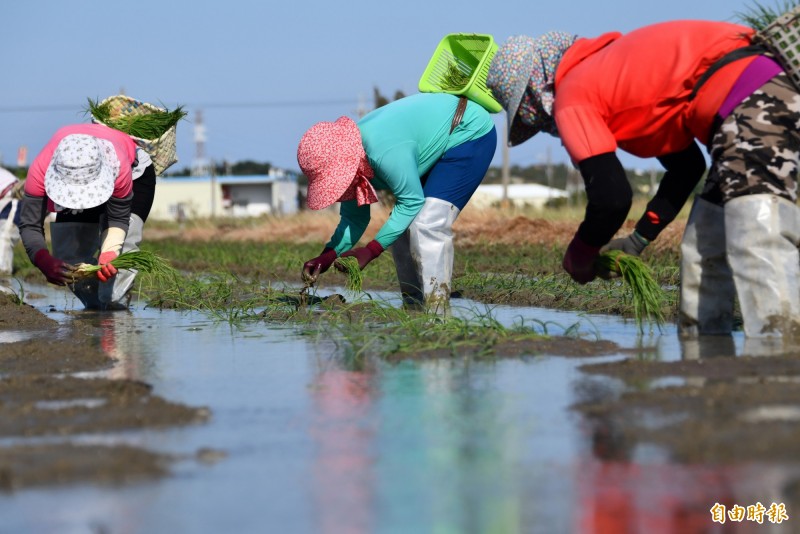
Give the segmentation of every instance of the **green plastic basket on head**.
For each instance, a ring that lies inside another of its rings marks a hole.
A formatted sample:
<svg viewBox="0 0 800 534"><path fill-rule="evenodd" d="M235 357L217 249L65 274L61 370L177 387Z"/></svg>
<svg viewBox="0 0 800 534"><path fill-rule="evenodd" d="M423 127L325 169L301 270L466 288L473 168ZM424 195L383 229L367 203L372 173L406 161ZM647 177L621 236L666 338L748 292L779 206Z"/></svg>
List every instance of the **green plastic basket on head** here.
<svg viewBox="0 0 800 534"><path fill-rule="evenodd" d="M491 92L485 85L491 60L499 48L491 35L482 34L454 33L447 35L441 40L420 79L418 86L421 92L438 93L447 93L466 97L479 104L492 113L502 112L502 107L494 98Z"/></svg>

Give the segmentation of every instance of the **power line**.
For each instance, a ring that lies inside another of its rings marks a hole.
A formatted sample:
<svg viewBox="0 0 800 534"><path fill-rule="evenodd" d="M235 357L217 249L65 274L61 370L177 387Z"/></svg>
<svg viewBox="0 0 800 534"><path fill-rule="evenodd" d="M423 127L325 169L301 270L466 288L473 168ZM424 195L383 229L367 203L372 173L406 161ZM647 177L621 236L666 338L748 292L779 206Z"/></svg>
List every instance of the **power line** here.
<svg viewBox="0 0 800 534"><path fill-rule="evenodd" d="M315 107L339 105L351 105L359 100L354 98L347 99L317 100L264 101L260 102L213 102L193 104L184 104L185 107L191 107L207 109L234 109L238 108L243 109L269 108L286 107ZM63 104L65 105L40 105L12 106L0 107L0 113L33 112L72 111L76 110L76 106Z"/></svg>

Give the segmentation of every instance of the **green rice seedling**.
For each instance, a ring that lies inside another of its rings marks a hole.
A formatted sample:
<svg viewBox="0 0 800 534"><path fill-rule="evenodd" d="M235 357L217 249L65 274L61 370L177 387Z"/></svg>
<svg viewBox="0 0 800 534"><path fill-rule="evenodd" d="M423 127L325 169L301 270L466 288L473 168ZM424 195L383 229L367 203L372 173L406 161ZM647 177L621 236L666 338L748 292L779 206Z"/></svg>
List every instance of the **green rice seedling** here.
<svg viewBox="0 0 800 534"><path fill-rule="evenodd" d="M465 73L460 69L458 64L453 62L449 62L440 81L440 89L447 91L458 91L464 88L469 83L471 76Z"/></svg>
<svg viewBox="0 0 800 534"><path fill-rule="evenodd" d="M121 115L112 117L109 103L100 103L89 98L86 113L91 115L97 121L108 126L138 138L151 140L159 138L188 114L181 105L172 110L154 111L146 114L132 115L134 114Z"/></svg>
<svg viewBox="0 0 800 534"><path fill-rule="evenodd" d="M357 294L362 291L363 283L363 274L359 265L358 259L352 256L336 258L337 265L344 270L347 277L345 288Z"/></svg>
<svg viewBox="0 0 800 534"><path fill-rule="evenodd" d="M634 317L641 331L645 318L660 327L664 321L662 307L666 299L663 290L653 277L651 271L643 261L638 257L626 254L618 250L611 250L601 253L597 261L599 267L618 274L630 289L632 293L632 301Z"/></svg>
<svg viewBox="0 0 800 534"><path fill-rule="evenodd" d="M756 2L745 11L736 13L737 18L741 23L759 31L763 30L783 14L796 7L800 4L797 0L784 0L773 6L767 6Z"/></svg>
<svg viewBox="0 0 800 534"><path fill-rule="evenodd" d="M118 269L134 269L142 273L165 277L173 275L175 271L167 261L154 253L149 251L142 250L125 252L119 255L109 263ZM93 276L101 269L102 265L96 265L83 263L75 266L71 273L73 279L79 279Z"/></svg>

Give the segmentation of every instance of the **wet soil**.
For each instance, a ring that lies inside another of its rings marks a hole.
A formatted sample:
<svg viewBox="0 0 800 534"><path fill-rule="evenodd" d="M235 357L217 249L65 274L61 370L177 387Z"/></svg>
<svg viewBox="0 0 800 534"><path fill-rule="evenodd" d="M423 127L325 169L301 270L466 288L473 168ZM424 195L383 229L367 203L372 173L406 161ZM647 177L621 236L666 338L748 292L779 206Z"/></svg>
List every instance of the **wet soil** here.
<svg viewBox="0 0 800 534"><path fill-rule="evenodd" d="M386 356L387 361L417 360L456 357L463 358L487 358L506 359L527 358L545 355L567 357L585 357L609 355L619 351L619 347L615 343L607 341L595 341L566 337L557 336L548 338L534 339L529 338L519 339L498 340L487 344L475 344L473 340L463 340L453 339L453 347L407 352L398 352ZM466 343L459 344L462 340Z"/></svg>
<svg viewBox="0 0 800 534"><path fill-rule="evenodd" d="M6 447L0 448L0 490L11 491L34 486L50 486L58 484L81 483L89 481L94 483L116 485L140 481L168 475L172 457L139 448L122 445L106 446L77 445L67 442L63 443Z"/></svg>
<svg viewBox="0 0 800 534"><path fill-rule="evenodd" d="M676 462L695 463L797 462L800 437L800 356L736 357L718 357L670 362L642 361L632 359L584 365L579 369L594 376L601 375L621 380L626 387L618 388L591 381L582 386L585 401L574 407L604 428L602 434L615 436L613 447L604 447L630 452L638 445L653 444L663 447Z"/></svg>
<svg viewBox="0 0 800 534"><path fill-rule="evenodd" d="M161 453L123 444L98 446L75 444L69 437L142 429L171 427L205 422L209 416L209 410L174 403L152 394L151 386L140 381L97 377L81 378L72 375L79 373L89 373L112 369L116 361L103 351L97 329L90 319L74 318L65 326L26 304L21 304L16 296L2 293L0 297L0 332L9 331L33 334L34 338L0 344L0 438L15 438L13 446L0 446L0 489L10 490L31 486L78 482L105 484L161 477L169 474L169 466L176 458ZM49 443L20 444L18 438L47 437Z"/></svg>

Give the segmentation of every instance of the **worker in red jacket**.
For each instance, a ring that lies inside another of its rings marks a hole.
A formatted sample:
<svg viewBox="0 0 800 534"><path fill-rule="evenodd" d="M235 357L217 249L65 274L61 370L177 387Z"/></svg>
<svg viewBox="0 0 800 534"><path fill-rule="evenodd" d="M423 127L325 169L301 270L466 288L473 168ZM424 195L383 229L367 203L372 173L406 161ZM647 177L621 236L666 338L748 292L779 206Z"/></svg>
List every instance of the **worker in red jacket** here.
<svg viewBox="0 0 800 534"><path fill-rule="evenodd" d="M738 294L746 337L781 336L800 326L800 257L800 218L796 204L798 164L800 160L800 95L780 65L761 48L752 46L753 29L730 23L685 20L650 25L624 35L614 32L587 39L556 31L537 38L515 36L502 45L492 62L486 83L507 112L510 146L520 144L541 130L559 138L584 179L588 201L585 216L565 254L562 267L579 283L587 283L599 274L595 261L603 246L639 255L676 216L705 173L706 161L697 141L707 146L712 164L701 194L695 198L681 245L681 293L679 331L684 336L731 333L734 297ZM632 202L632 191L616 152L618 148L641 158L656 157L667 172L632 234L612 240L626 218Z"/></svg>

